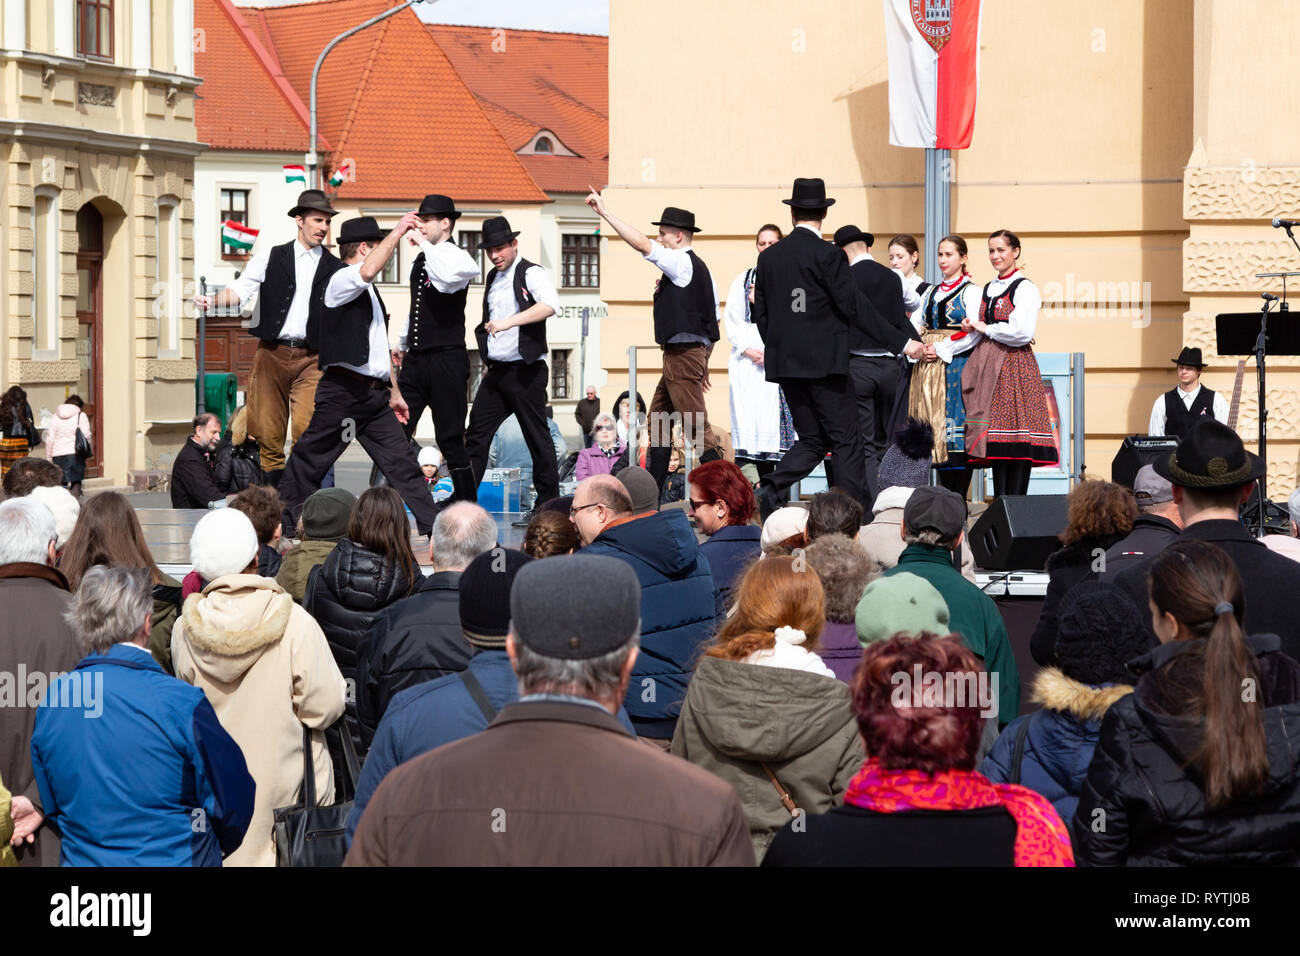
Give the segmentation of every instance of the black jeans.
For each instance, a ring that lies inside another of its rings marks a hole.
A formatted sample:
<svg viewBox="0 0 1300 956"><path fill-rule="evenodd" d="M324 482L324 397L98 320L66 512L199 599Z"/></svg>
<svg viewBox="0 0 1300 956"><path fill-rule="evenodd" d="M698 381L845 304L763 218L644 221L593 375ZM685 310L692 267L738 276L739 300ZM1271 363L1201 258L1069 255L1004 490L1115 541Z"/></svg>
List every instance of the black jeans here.
<svg viewBox="0 0 1300 956"><path fill-rule="evenodd" d="M558 467L545 413L548 367L544 359L528 363L490 361L475 398L466 435L466 447L476 483L481 481L486 468L490 443L498 428L512 413L516 415L533 461L533 483L537 493L534 504L540 504L559 496Z"/></svg>
<svg viewBox="0 0 1300 956"><path fill-rule="evenodd" d="M398 386L410 410L410 417L404 431L409 438L413 434L425 409L430 408L437 443L450 471L468 467L469 459L465 445L469 368L468 351L463 347L406 353L398 377Z"/></svg>

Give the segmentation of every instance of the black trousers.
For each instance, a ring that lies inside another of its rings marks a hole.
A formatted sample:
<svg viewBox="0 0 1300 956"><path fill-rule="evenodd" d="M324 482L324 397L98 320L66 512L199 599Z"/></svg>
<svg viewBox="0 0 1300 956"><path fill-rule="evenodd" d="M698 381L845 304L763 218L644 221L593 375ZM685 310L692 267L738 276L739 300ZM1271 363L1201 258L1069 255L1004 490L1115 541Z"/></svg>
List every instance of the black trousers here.
<svg viewBox="0 0 1300 956"><path fill-rule="evenodd" d="M413 434L425 409L431 410L437 444L450 470L469 467L469 459L465 446L465 428L468 400L469 360L466 347L427 351L407 352L396 382L410 410L410 418L404 430L408 438Z"/></svg>
<svg viewBox="0 0 1300 956"><path fill-rule="evenodd" d="M763 484L781 492L808 475L823 459L828 450L834 455L834 485L865 504L865 469L860 430L853 390L848 375L833 375L818 379L780 379L779 383L784 391L798 438L773 471L762 479Z"/></svg>
<svg viewBox="0 0 1300 956"><path fill-rule="evenodd" d="M887 429L893 415L899 378L898 360L893 357L869 357L850 355L850 375L854 391L864 454L865 479L867 490L866 510L869 514L875 497L880 492L877 472L891 439Z"/></svg>
<svg viewBox="0 0 1300 956"><path fill-rule="evenodd" d="M487 371L480 384L470 415L466 441L466 446L476 484L481 481L486 468L490 444L498 428L512 413L516 415L533 461L533 483L537 492L535 506L559 496L558 467L545 413L548 367L544 359L531 362L489 362Z"/></svg>
<svg viewBox="0 0 1300 956"><path fill-rule="evenodd" d="M390 388L372 388L367 382L333 368L326 368L316 389L315 408L310 425L294 445L278 490L285 507L285 534L292 535L306 498L320 487L321 479L354 438L358 440L411 510L420 534L430 533L435 515L432 498L402 426L389 406Z"/></svg>

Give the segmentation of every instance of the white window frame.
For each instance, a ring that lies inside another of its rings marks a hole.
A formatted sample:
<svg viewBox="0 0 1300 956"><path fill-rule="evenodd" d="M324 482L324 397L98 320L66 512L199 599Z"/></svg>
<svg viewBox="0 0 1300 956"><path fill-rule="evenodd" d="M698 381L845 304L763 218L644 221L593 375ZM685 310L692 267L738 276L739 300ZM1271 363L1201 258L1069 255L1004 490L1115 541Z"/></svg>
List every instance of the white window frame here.
<svg viewBox="0 0 1300 956"><path fill-rule="evenodd" d="M57 360L59 356L61 313L60 278L62 271L60 244L61 221L60 192L56 186L42 185L35 188L32 209L33 249L33 274L32 316L33 320L33 360Z"/></svg>
<svg viewBox="0 0 1300 956"><path fill-rule="evenodd" d="M183 274L180 259L180 198L166 194L156 200L155 241L158 270L153 290L153 311L158 323L157 342L157 354L159 359L179 359L180 353ZM165 219L169 226L168 241L164 249L163 224Z"/></svg>

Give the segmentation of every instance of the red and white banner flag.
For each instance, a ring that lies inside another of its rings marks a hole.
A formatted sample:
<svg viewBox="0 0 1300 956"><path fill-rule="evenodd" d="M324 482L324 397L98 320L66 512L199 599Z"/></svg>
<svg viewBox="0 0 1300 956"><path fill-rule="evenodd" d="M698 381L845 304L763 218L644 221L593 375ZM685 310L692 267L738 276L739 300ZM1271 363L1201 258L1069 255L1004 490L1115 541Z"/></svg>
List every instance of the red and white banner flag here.
<svg viewBox="0 0 1300 956"><path fill-rule="evenodd" d="M889 65L890 144L905 147L953 149L968 148L972 139L978 82L978 60L981 0L883 0Z"/></svg>

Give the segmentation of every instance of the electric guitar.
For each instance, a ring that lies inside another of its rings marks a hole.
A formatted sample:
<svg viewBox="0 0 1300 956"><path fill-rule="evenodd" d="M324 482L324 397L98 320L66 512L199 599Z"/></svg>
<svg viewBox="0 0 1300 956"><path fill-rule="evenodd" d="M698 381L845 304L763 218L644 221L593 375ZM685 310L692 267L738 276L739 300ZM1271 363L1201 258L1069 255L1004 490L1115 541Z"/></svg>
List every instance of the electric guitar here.
<svg viewBox="0 0 1300 956"><path fill-rule="evenodd" d="M1245 369L1246 359L1238 361L1228 418L1226 424L1231 430L1236 431L1240 400Z"/></svg>

